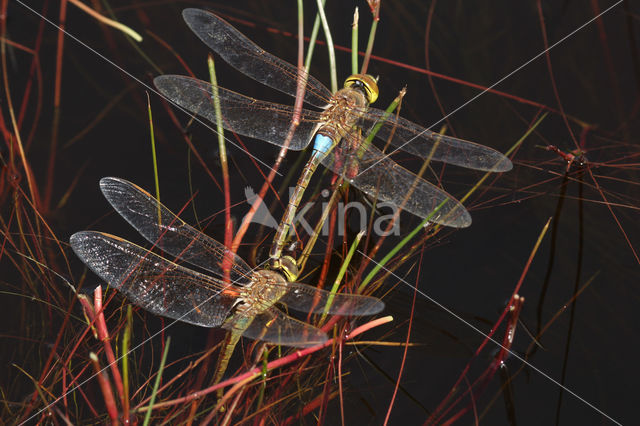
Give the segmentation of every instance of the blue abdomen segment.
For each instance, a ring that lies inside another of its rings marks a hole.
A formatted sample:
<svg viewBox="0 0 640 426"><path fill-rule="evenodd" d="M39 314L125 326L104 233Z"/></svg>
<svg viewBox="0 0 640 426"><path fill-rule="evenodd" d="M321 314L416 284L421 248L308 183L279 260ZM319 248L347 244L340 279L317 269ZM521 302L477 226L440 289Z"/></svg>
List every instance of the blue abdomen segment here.
<svg viewBox="0 0 640 426"><path fill-rule="evenodd" d="M321 134L316 134L314 141L314 150L318 151L321 153L326 153L332 148L334 144L333 140L329 137Z"/></svg>

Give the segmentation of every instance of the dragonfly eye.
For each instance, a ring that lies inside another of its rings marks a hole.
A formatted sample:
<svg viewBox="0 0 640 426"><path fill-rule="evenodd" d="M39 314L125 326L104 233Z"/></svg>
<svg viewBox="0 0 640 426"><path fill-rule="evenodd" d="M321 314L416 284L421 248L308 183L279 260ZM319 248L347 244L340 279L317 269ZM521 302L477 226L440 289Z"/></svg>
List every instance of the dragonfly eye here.
<svg viewBox="0 0 640 426"><path fill-rule="evenodd" d="M281 272L285 275L286 279L291 282L295 282L297 279L299 273L297 264L295 260L290 256L283 256L280 260L280 268Z"/></svg>
<svg viewBox="0 0 640 426"><path fill-rule="evenodd" d="M373 103L377 100L379 92L377 84L377 80L373 76L366 74L354 74L349 77L345 80L344 87L347 88L354 88L362 91L365 95L369 104Z"/></svg>

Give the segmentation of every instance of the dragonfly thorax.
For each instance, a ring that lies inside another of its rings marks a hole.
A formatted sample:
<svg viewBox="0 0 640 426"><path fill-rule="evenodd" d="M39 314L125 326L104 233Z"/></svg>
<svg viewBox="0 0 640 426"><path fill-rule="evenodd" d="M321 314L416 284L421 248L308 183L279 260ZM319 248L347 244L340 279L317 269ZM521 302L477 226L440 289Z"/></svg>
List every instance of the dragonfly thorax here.
<svg viewBox="0 0 640 426"><path fill-rule="evenodd" d="M254 273L250 283L243 287L243 291L241 295L241 299L243 303L238 305L237 309L242 311L246 314L256 315L261 313L272 307L287 291L287 282L283 276L275 271L265 270L259 270Z"/></svg>
<svg viewBox="0 0 640 426"><path fill-rule="evenodd" d="M343 88L335 93L332 97L327 107L323 112L321 118L322 125L318 131L318 133L328 137L336 144L348 133L349 133L358 120L366 111L369 103L365 94L360 90L352 88Z"/></svg>

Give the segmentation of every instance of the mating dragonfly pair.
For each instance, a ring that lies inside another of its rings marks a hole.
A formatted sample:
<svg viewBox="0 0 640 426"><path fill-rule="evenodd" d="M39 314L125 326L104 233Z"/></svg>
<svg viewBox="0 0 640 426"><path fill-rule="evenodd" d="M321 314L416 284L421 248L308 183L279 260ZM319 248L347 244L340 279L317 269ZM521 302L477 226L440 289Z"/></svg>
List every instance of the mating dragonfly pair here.
<svg viewBox="0 0 640 426"><path fill-rule="evenodd" d="M280 273L269 270L252 270L245 262L222 245L185 223L144 190L122 179L105 178L99 183L102 191L115 210L156 247L217 277L197 272L159 256L139 246L109 234L89 231L76 233L71 238L71 245L76 253L95 273L122 293L133 303L155 314L206 327L222 327L232 332L230 351L241 335L274 344L302 347L322 343L328 338L323 331L289 316L275 307L278 303L302 312L348 315L372 315L381 311L385 304L376 298L358 295L334 294L286 279ZM471 169L499 172L511 170L511 162L499 152L485 146L432 132L409 121L368 106L378 97L377 81L368 75L353 75L346 80L345 87L334 94L315 78L308 76L304 79L304 101L320 111L302 109L299 123L287 149L303 150L314 140L312 153L277 232L270 255L274 266L278 267L287 233L305 189L317 165L321 163L370 196L395 204L424 219L437 210L431 221L449 226L464 227L471 224L470 215L458 201L441 189L398 165L366 139L375 126L375 136L410 154ZM258 100L218 87L214 91L210 83L183 76L165 75L154 79L155 86L172 102L215 123L217 117L214 100L219 102L223 126L236 133L283 146L295 112L293 107ZM296 67L264 51L226 22L212 13L196 9L186 9L182 15L193 32L227 62L249 77L292 96L296 95L298 71ZM230 283L224 280L222 262L231 263Z"/></svg>
<svg viewBox="0 0 640 426"><path fill-rule="evenodd" d="M100 188L112 207L155 247L176 258L174 262L117 236L95 231L84 231L73 234L70 239L73 250L91 270L137 305L154 314L205 327L222 327L232 332L218 370L216 380L221 379L234 347L241 336L278 345L305 347L323 343L328 339L322 330L293 318L276 308L277 303L304 313L320 313L340 315L373 315L383 310L384 304L377 298L359 295L335 294L300 283L286 281L280 273L269 270L255 270L223 245L187 224L147 192L127 180L109 177L101 179ZM179 259L212 274L205 274L177 264ZM231 265L228 277L231 282L226 282L222 264Z"/></svg>

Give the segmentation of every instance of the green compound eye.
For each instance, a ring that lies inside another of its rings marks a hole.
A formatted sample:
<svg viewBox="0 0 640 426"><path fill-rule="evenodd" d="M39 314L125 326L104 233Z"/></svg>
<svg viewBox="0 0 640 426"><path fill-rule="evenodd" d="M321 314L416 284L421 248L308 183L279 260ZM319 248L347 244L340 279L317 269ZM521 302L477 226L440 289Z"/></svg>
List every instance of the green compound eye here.
<svg viewBox="0 0 640 426"><path fill-rule="evenodd" d="M344 84L344 88L356 88L361 90L364 92L368 102L370 104L374 103L377 100L379 92L377 84L377 80L372 76L367 74L354 74L347 78Z"/></svg>

